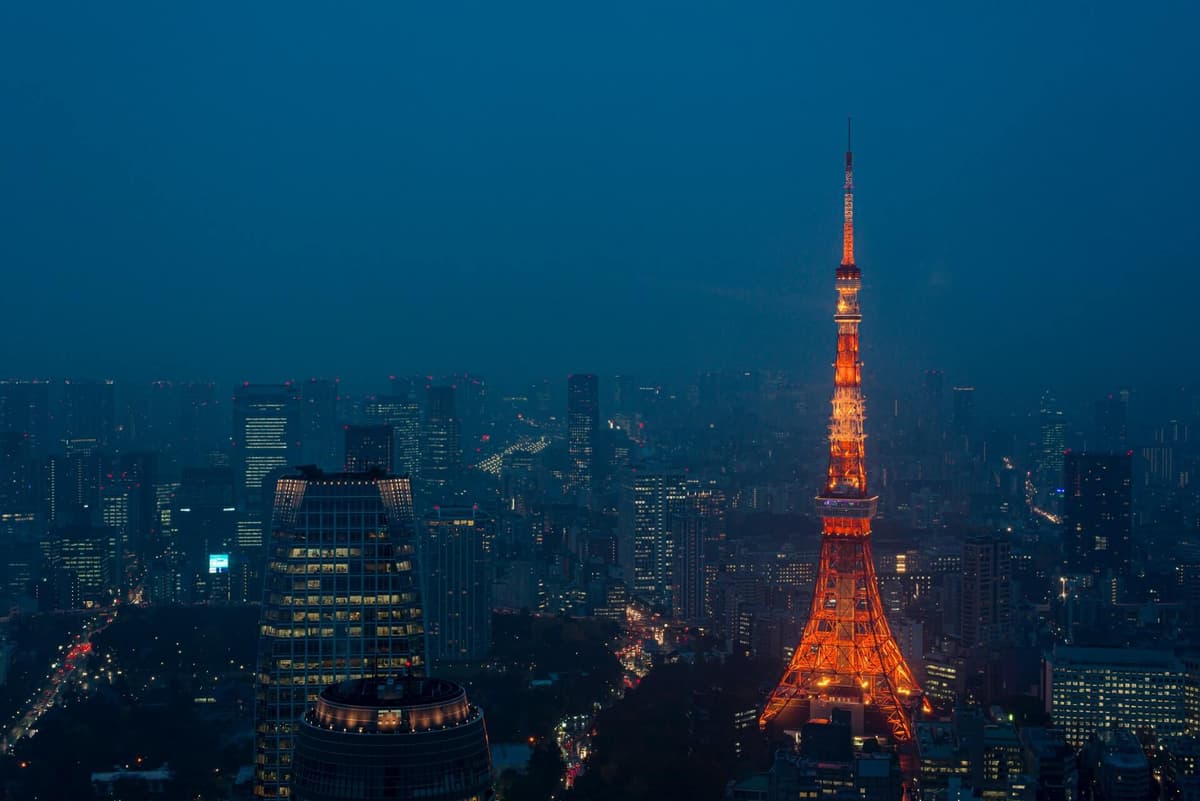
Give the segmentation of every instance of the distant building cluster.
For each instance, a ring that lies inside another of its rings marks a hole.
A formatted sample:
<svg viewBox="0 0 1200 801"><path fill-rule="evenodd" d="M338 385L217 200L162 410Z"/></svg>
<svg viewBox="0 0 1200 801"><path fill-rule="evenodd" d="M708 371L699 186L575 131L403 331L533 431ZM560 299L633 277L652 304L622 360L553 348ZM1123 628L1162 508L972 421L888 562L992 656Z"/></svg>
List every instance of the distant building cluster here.
<svg viewBox="0 0 1200 801"><path fill-rule="evenodd" d="M839 387L841 455L831 460L824 378L761 370L711 371L677 384L587 373L500 388L474 374L397 376L363 395L325 378L222 387L206 382L0 379L0 591L10 615L115 606L261 604L253 781L260 797L287 797L298 770L295 798L332 798L352 727L328 721L370 719L397 760L436 738L398 710L460 697L439 675L491 669L495 615L595 618L623 627L614 650L631 687L663 663L687 659L748 660L781 677L780 709L805 711L777 728L768 760L727 789L735 799L892 798L907 785L914 799L1137 799L1148 785L1163 798L1200 798L1200 455L1200 395L1149 399L1121 389L1085 405L1049 390L1017 411L997 410L987 390L926 370L905 387L871 388L872 415L864 418L851 358ZM462 787L483 787L482 712L463 698L447 700L464 752ZM713 719L737 746L732 760L749 760L770 687L762 686L756 703ZM98 791L125 781L156 789L173 775L165 769L95 774ZM874 649L822 663L816 653L866 640ZM890 691L907 717L871 724ZM849 669L887 648L875 673ZM866 460L848 457L869 434ZM392 715L408 737L389 739Z"/></svg>

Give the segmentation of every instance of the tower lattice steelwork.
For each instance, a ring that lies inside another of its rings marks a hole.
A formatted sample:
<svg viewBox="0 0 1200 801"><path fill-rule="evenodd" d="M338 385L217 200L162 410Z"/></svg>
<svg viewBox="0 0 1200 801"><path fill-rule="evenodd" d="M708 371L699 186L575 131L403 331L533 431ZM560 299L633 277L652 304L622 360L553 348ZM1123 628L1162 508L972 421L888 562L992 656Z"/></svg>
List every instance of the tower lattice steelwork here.
<svg viewBox="0 0 1200 801"><path fill-rule="evenodd" d="M865 726L874 720L900 742L912 739L911 713L922 694L888 626L880 600L870 544L871 519L877 509L877 496L868 495L864 455L865 435L859 340L861 272L854 262L852 153L848 142L845 164L843 258L836 272L837 304L835 318L838 332L831 420L829 428L830 458L825 488L814 502L823 522L822 548L810 616L800 642L777 688L773 691L760 718L760 726L800 723L824 710L844 705L862 709Z"/></svg>

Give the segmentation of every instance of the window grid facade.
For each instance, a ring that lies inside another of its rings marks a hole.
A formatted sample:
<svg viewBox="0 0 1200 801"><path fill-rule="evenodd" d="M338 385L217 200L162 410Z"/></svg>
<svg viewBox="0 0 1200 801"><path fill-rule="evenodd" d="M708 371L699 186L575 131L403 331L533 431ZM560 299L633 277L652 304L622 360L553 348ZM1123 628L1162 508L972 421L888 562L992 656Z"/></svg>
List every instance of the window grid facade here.
<svg viewBox="0 0 1200 801"><path fill-rule="evenodd" d="M408 479L359 474L326 475L312 470L300 478L284 478L277 483L275 519L260 628L256 708L256 796L288 798L293 736L299 718L325 686L343 681L380 675L424 675L424 630L415 566L411 490Z"/></svg>
<svg viewBox="0 0 1200 801"><path fill-rule="evenodd" d="M1106 728L1152 729L1159 738L1181 735L1189 730L1189 716L1186 701L1186 673L1183 663L1170 652L1150 650L1060 647L1056 649L1048 661L1050 713L1056 727L1064 732L1067 742L1079 749L1093 733Z"/></svg>

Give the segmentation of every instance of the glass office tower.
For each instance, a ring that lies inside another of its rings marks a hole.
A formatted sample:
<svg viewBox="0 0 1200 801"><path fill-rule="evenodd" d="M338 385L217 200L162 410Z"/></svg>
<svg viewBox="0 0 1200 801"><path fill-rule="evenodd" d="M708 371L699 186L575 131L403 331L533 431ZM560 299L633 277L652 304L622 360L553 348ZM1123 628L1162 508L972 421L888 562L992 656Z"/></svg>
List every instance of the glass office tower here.
<svg viewBox="0 0 1200 801"><path fill-rule="evenodd" d="M289 797L292 743L298 720L324 687L343 681L382 675L417 676L424 675L424 631L416 569L411 486L408 479L387 476L383 472L326 474L315 468L305 468L297 475L277 481L273 528L260 629L255 718L256 738L255 794L261 797Z"/></svg>

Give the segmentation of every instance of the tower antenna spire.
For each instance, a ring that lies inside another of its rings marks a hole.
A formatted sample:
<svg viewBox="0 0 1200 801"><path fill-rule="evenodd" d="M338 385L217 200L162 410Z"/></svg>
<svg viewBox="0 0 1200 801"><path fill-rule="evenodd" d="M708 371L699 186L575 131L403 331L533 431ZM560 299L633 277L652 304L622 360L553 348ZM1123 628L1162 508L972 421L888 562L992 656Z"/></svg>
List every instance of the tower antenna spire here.
<svg viewBox="0 0 1200 801"><path fill-rule="evenodd" d="M841 264L845 266L854 265L853 197L853 173L851 139L851 119L848 115L847 122L847 149L845 157L844 206L843 237L843 255Z"/></svg>

